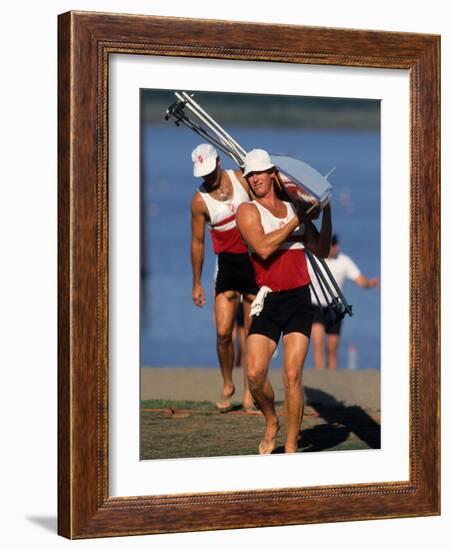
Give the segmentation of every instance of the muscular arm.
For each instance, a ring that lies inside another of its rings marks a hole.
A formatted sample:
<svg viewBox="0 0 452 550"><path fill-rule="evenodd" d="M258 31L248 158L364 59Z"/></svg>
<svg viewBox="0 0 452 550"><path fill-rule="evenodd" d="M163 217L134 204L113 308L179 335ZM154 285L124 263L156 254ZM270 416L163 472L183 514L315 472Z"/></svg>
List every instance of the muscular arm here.
<svg viewBox="0 0 452 550"><path fill-rule="evenodd" d="M245 242L252 248L254 252L264 260L274 253L293 231L298 227L300 223L297 216L293 218L283 227L266 234L262 226L259 213L257 209L253 204L247 203L242 203L237 211L236 220L237 226Z"/></svg>
<svg viewBox="0 0 452 550"><path fill-rule="evenodd" d="M197 193L192 200L191 211L191 259L193 279L193 284L192 297L195 304L201 307L205 304L205 296L201 281L202 270L204 259L204 247L205 227L206 215L204 209L204 205L200 196Z"/></svg>
<svg viewBox="0 0 452 550"><path fill-rule="evenodd" d="M314 224L310 221L306 222L305 245L311 252L320 258L324 258L328 257L330 251L332 234L331 213L331 208L328 203L323 210L322 220L320 232L316 229Z"/></svg>

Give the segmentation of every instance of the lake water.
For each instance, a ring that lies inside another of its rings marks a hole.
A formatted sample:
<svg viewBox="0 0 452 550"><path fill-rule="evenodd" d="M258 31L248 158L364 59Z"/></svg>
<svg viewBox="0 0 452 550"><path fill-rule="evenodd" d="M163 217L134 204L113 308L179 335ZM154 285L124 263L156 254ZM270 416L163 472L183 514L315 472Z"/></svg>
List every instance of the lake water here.
<svg viewBox="0 0 452 550"><path fill-rule="evenodd" d="M206 254L203 271L203 282L208 302L202 310L194 306L191 299L190 228L190 205L192 196L200 182L192 174L191 150L202 140L187 128L177 128L172 124L162 125L149 125L142 128L142 212L143 216L141 297L142 301L141 336L141 364L147 366L188 366L217 367L212 291L215 261L210 242L210 236L206 233ZM273 153L286 154L303 160L324 174L337 167L329 179L333 187L332 211L334 232L339 235L341 251L351 256L364 274L371 277L380 275L380 134L372 131L275 129L271 128L228 128L228 132L246 149L263 148ZM354 316L344 319L339 357L340 367L348 367L350 346L356 346L357 354L354 358L357 368L380 368L380 290L363 290L348 280L344 290L348 302L353 305ZM237 168L229 158L222 156L222 168ZM280 366L282 353L272 360L275 366ZM314 366L310 353L305 364L307 368Z"/></svg>

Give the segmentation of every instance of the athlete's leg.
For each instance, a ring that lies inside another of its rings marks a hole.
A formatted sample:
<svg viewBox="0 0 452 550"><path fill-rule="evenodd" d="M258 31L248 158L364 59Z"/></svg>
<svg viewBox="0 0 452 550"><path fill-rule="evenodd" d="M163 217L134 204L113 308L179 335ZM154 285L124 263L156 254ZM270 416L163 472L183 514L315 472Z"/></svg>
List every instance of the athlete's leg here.
<svg viewBox="0 0 452 550"><path fill-rule="evenodd" d="M312 324L311 334L311 338L313 346L313 357L315 365L317 369L325 369L324 342L325 332L323 324L317 322Z"/></svg>
<svg viewBox="0 0 452 550"><path fill-rule="evenodd" d="M327 348L328 356L327 367L330 369L336 369L338 364L337 357L338 348L339 344L340 336L336 334L327 334Z"/></svg>
<svg viewBox="0 0 452 550"><path fill-rule="evenodd" d="M239 293L233 291L227 291L217 295L215 299L215 317L217 337L217 352L221 371L223 379L223 397L217 404L219 409L230 407L231 398L235 390L232 375L234 363L234 349L232 335L236 309L238 304Z"/></svg>
<svg viewBox="0 0 452 550"><path fill-rule="evenodd" d="M284 348L284 367L283 374L284 378L285 394L284 407L286 434L285 453L297 452L297 442L303 417L304 407L304 399L302 387L302 372L309 345L309 339L304 334L297 332L293 332L283 336Z"/></svg>
<svg viewBox="0 0 452 550"><path fill-rule="evenodd" d="M266 425L264 436L259 445L259 454L269 454L274 450L276 436L279 429L279 424L275 409L274 394L272 387L267 376L271 358L276 348L276 344L274 340L263 335L259 334L250 334L247 340L247 371L250 391L257 405L262 412L265 418Z"/></svg>
<svg viewBox="0 0 452 550"><path fill-rule="evenodd" d="M233 325L232 339L233 343L234 351L234 366L236 367L241 366L242 358L242 350L240 332L240 327L236 320Z"/></svg>
<svg viewBox="0 0 452 550"><path fill-rule="evenodd" d="M253 399L249 388L247 372L247 337L249 329L251 322L250 311L252 302L256 296L247 294L243 296L244 322L243 332L245 337L244 344L242 348L242 364L244 371L244 383L243 406L244 408L249 410L254 408Z"/></svg>

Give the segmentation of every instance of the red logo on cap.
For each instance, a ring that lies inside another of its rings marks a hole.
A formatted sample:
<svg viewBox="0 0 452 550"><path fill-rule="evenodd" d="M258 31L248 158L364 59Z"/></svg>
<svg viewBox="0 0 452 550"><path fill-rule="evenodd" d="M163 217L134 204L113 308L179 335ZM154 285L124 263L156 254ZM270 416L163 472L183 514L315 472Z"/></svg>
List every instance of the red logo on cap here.
<svg viewBox="0 0 452 550"><path fill-rule="evenodd" d="M199 163L203 163L203 157L200 155L198 155L197 159Z"/></svg>

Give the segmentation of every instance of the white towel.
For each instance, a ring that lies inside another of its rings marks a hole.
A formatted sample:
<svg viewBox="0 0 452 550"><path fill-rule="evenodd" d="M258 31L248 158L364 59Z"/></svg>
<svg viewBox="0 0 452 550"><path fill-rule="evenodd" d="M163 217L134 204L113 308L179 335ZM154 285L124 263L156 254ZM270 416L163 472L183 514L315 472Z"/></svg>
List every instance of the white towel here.
<svg viewBox="0 0 452 550"><path fill-rule="evenodd" d="M254 315L259 315L262 310L264 305L264 301L268 293L273 291L268 287L263 285L259 290L254 301L251 303L250 317Z"/></svg>

